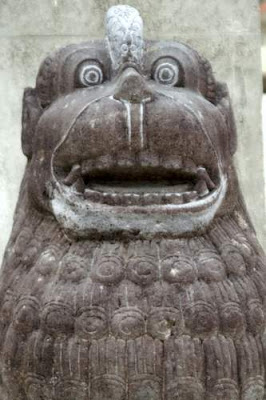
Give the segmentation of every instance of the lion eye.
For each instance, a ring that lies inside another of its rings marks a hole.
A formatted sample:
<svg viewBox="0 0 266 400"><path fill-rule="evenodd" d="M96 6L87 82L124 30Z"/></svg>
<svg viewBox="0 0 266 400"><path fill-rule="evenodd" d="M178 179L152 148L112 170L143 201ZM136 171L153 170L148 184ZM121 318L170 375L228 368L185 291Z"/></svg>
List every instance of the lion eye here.
<svg viewBox="0 0 266 400"><path fill-rule="evenodd" d="M80 84L85 87L98 85L102 83L103 81L103 71L99 63L92 61L88 61L86 62L81 64L78 70L78 79Z"/></svg>
<svg viewBox="0 0 266 400"><path fill-rule="evenodd" d="M158 83L171 86L175 86L179 83L180 79L180 72L178 64L173 60L169 61L163 61L157 62L154 69L153 78Z"/></svg>

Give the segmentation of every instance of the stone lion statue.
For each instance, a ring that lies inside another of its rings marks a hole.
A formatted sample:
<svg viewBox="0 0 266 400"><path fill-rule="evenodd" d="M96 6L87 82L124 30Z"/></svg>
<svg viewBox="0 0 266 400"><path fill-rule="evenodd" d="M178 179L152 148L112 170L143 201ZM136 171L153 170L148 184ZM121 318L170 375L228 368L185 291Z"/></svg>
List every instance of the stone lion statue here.
<svg viewBox="0 0 266 400"><path fill-rule="evenodd" d="M266 263L241 197L233 162L236 145L236 131L227 86L215 80L210 63L187 45L174 42L143 41L143 22L137 10L127 6L113 6L106 15L106 39L67 46L45 59L40 68L34 89L26 88L23 101L22 148L28 160L15 213L13 230L6 251L0 277L0 400L264 400L266 338L265 333Z"/></svg>

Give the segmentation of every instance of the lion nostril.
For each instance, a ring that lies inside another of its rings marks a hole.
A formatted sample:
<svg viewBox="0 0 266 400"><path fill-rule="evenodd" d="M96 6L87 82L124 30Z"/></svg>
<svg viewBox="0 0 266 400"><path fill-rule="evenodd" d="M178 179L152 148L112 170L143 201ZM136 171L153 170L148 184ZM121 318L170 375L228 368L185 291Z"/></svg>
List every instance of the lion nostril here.
<svg viewBox="0 0 266 400"><path fill-rule="evenodd" d="M133 52L137 51L137 46L134 44L133 43L130 47L131 52Z"/></svg>
<svg viewBox="0 0 266 400"><path fill-rule="evenodd" d="M133 67L129 67L123 71L119 78L116 92L114 98L121 100L125 100L132 103L140 103L150 101L152 100L153 96L152 92L144 79Z"/></svg>
<svg viewBox="0 0 266 400"><path fill-rule="evenodd" d="M122 43L121 50L123 54L127 54L129 50L129 49L128 45L124 43L123 45Z"/></svg>

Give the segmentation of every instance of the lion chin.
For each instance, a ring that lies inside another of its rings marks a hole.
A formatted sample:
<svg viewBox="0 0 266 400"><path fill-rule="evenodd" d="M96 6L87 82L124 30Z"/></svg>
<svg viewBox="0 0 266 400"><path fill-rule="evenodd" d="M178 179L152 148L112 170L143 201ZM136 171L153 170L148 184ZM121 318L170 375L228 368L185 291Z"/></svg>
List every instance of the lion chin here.
<svg viewBox="0 0 266 400"><path fill-rule="evenodd" d="M266 343L265 336L266 261L251 224L239 189L233 162L236 145L236 131L227 86L215 80L209 62L188 46L173 42L143 41L142 21L137 11L129 6L114 6L107 12L105 41L91 41L61 49L42 63L34 89L26 88L23 101L22 146L28 161L15 214L13 230L7 247L1 272L0 289L0 400L244 400L264 400Z"/></svg>

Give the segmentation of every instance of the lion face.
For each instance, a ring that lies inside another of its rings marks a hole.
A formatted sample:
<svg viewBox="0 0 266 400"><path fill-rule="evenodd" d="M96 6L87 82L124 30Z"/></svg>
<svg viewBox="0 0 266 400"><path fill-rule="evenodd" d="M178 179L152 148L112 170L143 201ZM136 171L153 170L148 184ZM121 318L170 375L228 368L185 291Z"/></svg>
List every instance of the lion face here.
<svg viewBox="0 0 266 400"><path fill-rule="evenodd" d="M30 160L29 169L30 190L37 204L52 212L62 226L81 236L87 236L90 232L111 233L124 232L152 234L167 232L182 234L206 227L220 210L228 194L229 167L235 148L235 132L228 94L224 86L215 82L210 65L189 47L179 43L157 42L143 42L134 20L129 29L112 29L106 41L96 41L66 47L43 63L40 69L35 90L26 93L24 103L26 111L24 125L23 148Z"/></svg>

